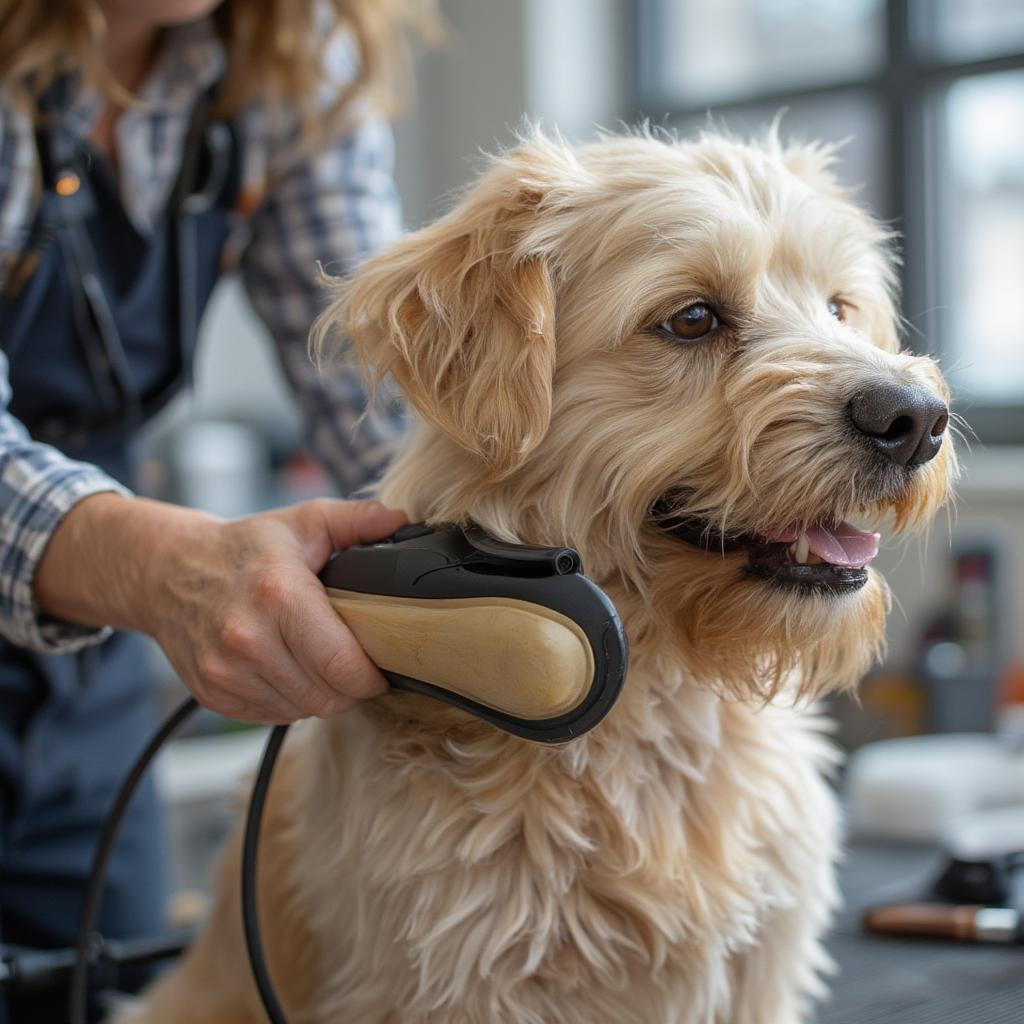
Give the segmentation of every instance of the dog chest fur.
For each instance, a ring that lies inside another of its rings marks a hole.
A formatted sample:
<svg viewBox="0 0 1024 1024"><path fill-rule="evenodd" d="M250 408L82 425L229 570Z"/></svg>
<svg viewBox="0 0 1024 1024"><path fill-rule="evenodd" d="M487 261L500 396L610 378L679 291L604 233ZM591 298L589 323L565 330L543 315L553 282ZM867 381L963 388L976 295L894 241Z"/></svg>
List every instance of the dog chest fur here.
<svg viewBox="0 0 1024 1024"><path fill-rule="evenodd" d="M325 988L316 1020L496 1022L795 1020L790 977L778 982L779 1014L770 1018L732 1016L736 974L770 949L772 934L796 907L814 901L823 920L834 901L829 865L835 848L833 806L819 772L832 759L814 717L774 706L759 710L721 700L681 679L646 687L636 672L630 693L596 735L567 748L552 751L474 728L454 741L387 716L359 716L319 726L307 750L306 792L300 802L293 876L303 912L319 940ZM799 971L805 992L822 962L810 935L798 961L778 969L785 975ZM415 708L416 718L431 720L432 708ZM757 1004L770 1006L772 981ZM397 713L421 698L401 697Z"/></svg>

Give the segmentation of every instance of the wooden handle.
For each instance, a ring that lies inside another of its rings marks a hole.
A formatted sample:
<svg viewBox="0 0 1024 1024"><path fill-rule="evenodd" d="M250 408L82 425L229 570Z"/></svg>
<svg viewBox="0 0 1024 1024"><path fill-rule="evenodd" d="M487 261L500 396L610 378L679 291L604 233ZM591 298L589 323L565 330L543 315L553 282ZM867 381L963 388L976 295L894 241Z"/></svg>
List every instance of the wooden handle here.
<svg viewBox="0 0 1024 1024"><path fill-rule="evenodd" d="M884 934L928 936L955 939L977 939L976 917L978 908L973 906L958 906L942 904L899 904L871 909L865 914L864 922L867 929L874 932Z"/></svg>
<svg viewBox="0 0 1024 1024"><path fill-rule="evenodd" d="M380 668L436 685L510 715L526 719L548 719L572 710L588 693L594 674L593 654L583 630L569 618L545 607L509 598L483 598L430 600L379 596L328 588L330 602L371 658Z"/></svg>

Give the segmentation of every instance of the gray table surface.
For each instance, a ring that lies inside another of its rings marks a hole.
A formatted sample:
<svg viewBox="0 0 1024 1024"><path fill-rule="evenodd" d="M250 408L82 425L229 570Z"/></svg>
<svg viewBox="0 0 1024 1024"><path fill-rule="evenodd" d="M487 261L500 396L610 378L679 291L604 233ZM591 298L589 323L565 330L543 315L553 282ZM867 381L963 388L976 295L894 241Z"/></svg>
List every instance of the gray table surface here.
<svg viewBox="0 0 1024 1024"><path fill-rule="evenodd" d="M919 849L860 844L851 847L840 875L845 904L827 946L840 969L832 984L832 997L819 1011L816 1024L1024 1024L1024 946L1000 946L950 942L888 939L865 934L860 927L861 914L868 906L916 896L925 889L940 863L934 854Z"/></svg>

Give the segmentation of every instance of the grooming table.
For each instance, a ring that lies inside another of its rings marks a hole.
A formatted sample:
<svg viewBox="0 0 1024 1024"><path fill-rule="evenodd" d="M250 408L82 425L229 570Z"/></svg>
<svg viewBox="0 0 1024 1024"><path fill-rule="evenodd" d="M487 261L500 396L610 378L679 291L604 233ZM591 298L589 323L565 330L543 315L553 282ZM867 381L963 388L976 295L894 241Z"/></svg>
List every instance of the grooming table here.
<svg viewBox="0 0 1024 1024"><path fill-rule="evenodd" d="M853 844L840 873L845 905L827 945L839 968L831 1000L820 1008L816 1024L1024 1024L1024 947L885 938L864 933L859 925L862 912L870 905L918 895L935 874L940 860L932 850L871 844Z"/></svg>

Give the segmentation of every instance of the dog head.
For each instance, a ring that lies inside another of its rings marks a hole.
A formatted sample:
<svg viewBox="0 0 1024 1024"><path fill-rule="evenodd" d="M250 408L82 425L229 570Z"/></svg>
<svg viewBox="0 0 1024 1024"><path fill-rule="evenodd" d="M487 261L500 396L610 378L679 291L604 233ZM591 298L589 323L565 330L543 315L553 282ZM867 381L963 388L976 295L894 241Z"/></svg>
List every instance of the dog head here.
<svg viewBox="0 0 1024 1024"><path fill-rule="evenodd" d="M785 147L774 133L755 145L709 134L692 143L639 136L608 138L578 149L538 136L500 158L452 213L365 265L320 326L339 324L365 362L395 379L425 421L417 440L389 476L384 496L437 521L474 520L508 539L577 545L590 575L614 590L636 651L670 649L700 677L735 694L771 696L797 671L805 692L856 682L882 645L888 598L884 583L869 564L877 549L876 523L896 532L926 522L945 499L956 466L947 426L948 391L934 361L900 351L889 235L838 188L830 172L832 152L821 146Z"/></svg>

